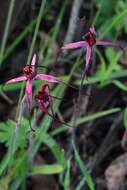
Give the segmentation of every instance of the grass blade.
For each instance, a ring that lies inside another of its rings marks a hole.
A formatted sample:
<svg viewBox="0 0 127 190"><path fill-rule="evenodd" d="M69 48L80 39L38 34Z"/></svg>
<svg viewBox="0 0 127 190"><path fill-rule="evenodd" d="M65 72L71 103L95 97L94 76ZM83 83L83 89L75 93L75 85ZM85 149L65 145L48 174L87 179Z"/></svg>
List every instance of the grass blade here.
<svg viewBox="0 0 127 190"><path fill-rule="evenodd" d="M73 143L74 155L75 153L75 158L80 169L82 173L86 179L86 182L90 190L95 190L95 186L93 180L91 176L87 170L87 169L84 164L80 157L80 156L74 144Z"/></svg>
<svg viewBox="0 0 127 190"><path fill-rule="evenodd" d="M107 110L98 112L90 115L86 116L80 118L77 123L79 124L83 124L82 123L97 119L98 118L106 116L111 114L116 113L121 111L121 108L114 108Z"/></svg>
<svg viewBox="0 0 127 190"><path fill-rule="evenodd" d="M47 164L49 165L37 166L35 166L33 167L31 175L46 174L50 175L53 174L58 174L62 172L63 171L63 167L59 164L49 164L51 165Z"/></svg>

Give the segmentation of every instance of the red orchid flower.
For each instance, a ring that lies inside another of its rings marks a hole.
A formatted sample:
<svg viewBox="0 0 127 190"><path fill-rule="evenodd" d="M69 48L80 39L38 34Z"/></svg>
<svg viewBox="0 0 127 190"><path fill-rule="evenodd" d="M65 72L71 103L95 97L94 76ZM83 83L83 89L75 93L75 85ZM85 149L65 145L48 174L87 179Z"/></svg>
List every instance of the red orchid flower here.
<svg viewBox="0 0 127 190"><path fill-rule="evenodd" d="M38 92L35 96L35 100L38 106L43 113L48 113L47 108L48 107L50 107L52 103L53 99L53 97L49 94L50 90L50 88L48 84L44 84L43 86L42 84L40 91L38 91Z"/></svg>
<svg viewBox="0 0 127 190"><path fill-rule="evenodd" d="M37 74L36 67L36 55L35 53L32 59L31 65L26 65L23 69L23 74L24 74L23 76L12 79L6 82L6 84L8 84L17 82L26 81L26 85L25 94L27 103L29 110L31 110L32 104L32 82L34 79L46 81L54 83L58 83L63 82L59 80L55 77L50 75L44 74Z"/></svg>
<svg viewBox="0 0 127 190"><path fill-rule="evenodd" d="M72 126L63 121L57 120L59 119L54 118L54 114L52 104L54 99L56 99L61 100L62 98L57 97L50 94L50 86L48 84L44 84L43 86L42 84L40 91L37 91L39 92L35 95L35 99L36 103L41 111L44 113L48 114L48 115L57 121L63 124L69 126L67 127L72 127ZM51 108L51 112L53 113L50 113L48 112L48 108Z"/></svg>
<svg viewBox="0 0 127 190"><path fill-rule="evenodd" d="M65 44L62 48L63 49L69 49L82 48L86 48L86 61L85 72L86 74L89 69L91 56L92 48L94 45L111 46L119 46L109 41L104 41L96 40L96 32L94 27L90 27L88 32L83 37L84 40L72 43Z"/></svg>

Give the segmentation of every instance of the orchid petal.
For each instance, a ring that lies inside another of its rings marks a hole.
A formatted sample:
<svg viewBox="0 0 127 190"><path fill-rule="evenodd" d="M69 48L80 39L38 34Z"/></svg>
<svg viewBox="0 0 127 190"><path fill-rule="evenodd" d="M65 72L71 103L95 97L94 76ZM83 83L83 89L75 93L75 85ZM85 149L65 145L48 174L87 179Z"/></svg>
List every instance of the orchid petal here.
<svg viewBox="0 0 127 190"><path fill-rule="evenodd" d="M35 66L36 60L36 54L34 54L32 60L31 65L34 66Z"/></svg>
<svg viewBox="0 0 127 190"><path fill-rule="evenodd" d="M37 72L34 70L36 70L35 68L36 60L36 54L34 54L32 59L31 66L34 66L32 68L33 72Z"/></svg>
<svg viewBox="0 0 127 190"><path fill-rule="evenodd" d="M98 41L97 40L96 45L109 46L117 46L119 45L112 43L114 42L106 41Z"/></svg>
<svg viewBox="0 0 127 190"><path fill-rule="evenodd" d="M37 100L37 104L40 109L43 113L47 113L47 110L45 105L43 101L41 100Z"/></svg>
<svg viewBox="0 0 127 190"><path fill-rule="evenodd" d="M85 70L87 71L89 67L90 63L91 55L91 47L89 46L87 46L86 53L86 63Z"/></svg>
<svg viewBox="0 0 127 190"><path fill-rule="evenodd" d="M32 105L32 80L27 80L25 93L26 97L27 104L29 109L31 109Z"/></svg>
<svg viewBox="0 0 127 190"><path fill-rule="evenodd" d="M53 97L49 95L49 103L50 107L53 101Z"/></svg>
<svg viewBox="0 0 127 190"><path fill-rule="evenodd" d="M81 41L72 43L65 44L62 48L63 49L67 49L80 48L85 47L89 44L85 41Z"/></svg>
<svg viewBox="0 0 127 190"><path fill-rule="evenodd" d="M20 76L22 77L18 77L10 80L5 83L7 84L11 83L20 82L28 79L24 76Z"/></svg>
<svg viewBox="0 0 127 190"><path fill-rule="evenodd" d="M48 84L45 84L41 86L41 92L43 93L44 91L48 91L46 92L50 93L50 88ZM48 101L50 106L53 100L52 96L49 95L51 94L48 95L49 100Z"/></svg>
<svg viewBox="0 0 127 190"><path fill-rule="evenodd" d="M96 32L95 27L90 27L89 30L92 34L96 35Z"/></svg>
<svg viewBox="0 0 127 190"><path fill-rule="evenodd" d="M37 74L35 77L35 79L42 80L54 83L60 83L61 81L57 79L57 78L50 75L44 74Z"/></svg>

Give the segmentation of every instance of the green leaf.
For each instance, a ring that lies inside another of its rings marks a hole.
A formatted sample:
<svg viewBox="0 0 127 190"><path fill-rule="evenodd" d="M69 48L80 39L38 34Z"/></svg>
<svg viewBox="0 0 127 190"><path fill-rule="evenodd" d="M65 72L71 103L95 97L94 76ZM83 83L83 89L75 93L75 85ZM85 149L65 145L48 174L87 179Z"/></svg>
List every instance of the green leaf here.
<svg viewBox="0 0 127 190"><path fill-rule="evenodd" d="M116 85L117 87L126 92L127 92L127 86L121 82L117 80L113 80L112 83Z"/></svg>
<svg viewBox="0 0 127 190"><path fill-rule="evenodd" d="M104 78L106 70L106 63L103 57L100 52L96 49L96 51L99 57L100 61L99 70L98 69L98 74L100 78Z"/></svg>
<svg viewBox="0 0 127 190"><path fill-rule="evenodd" d="M50 134L53 136L57 135L69 129L68 126L64 126L57 128L53 130Z"/></svg>
<svg viewBox="0 0 127 190"><path fill-rule="evenodd" d="M36 18L32 20L28 25L29 26L26 26L24 30L16 37L15 38L15 39L12 43L12 44L7 47L3 56L2 62L3 61L5 61L8 57L16 48L26 36L26 35L32 31L34 27L34 26L36 23Z"/></svg>
<svg viewBox="0 0 127 190"><path fill-rule="evenodd" d="M63 172L63 166L59 164L49 164L51 165L46 164L48 165L38 166L34 166L32 170L32 175L43 174L49 174L47 175L52 174L58 174L62 172Z"/></svg>
<svg viewBox="0 0 127 190"><path fill-rule="evenodd" d="M108 110L97 112L97 113L82 117L79 119L78 119L77 123L79 124L83 124L82 123L90 121L98 118L103 117L107 115L108 115L122 111L121 110L121 108L113 108Z"/></svg>
<svg viewBox="0 0 127 190"><path fill-rule="evenodd" d="M82 177L82 178L79 182L76 188L74 189L77 190L81 190L83 187L85 183L85 177Z"/></svg>
<svg viewBox="0 0 127 190"><path fill-rule="evenodd" d="M125 11L121 11L119 14L115 15L114 16L112 20L112 22L110 22L110 23L107 28L107 25L104 30L104 32L102 32L102 33L99 37L99 39L103 39L105 37L103 36L107 36L106 35L113 27L119 20L123 20L121 19L125 17L126 14L127 16L127 10L123 10Z"/></svg>
<svg viewBox="0 0 127 190"><path fill-rule="evenodd" d="M124 122L124 126L127 130L127 108L125 108L124 113L124 119L123 117Z"/></svg>
<svg viewBox="0 0 127 190"><path fill-rule="evenodd" d="M9 122L4 123L0 123L0 141L1 143L5 143L6 146L10 145L9 144L9 142L14 130L14 126L10 123L12 122L7 121Z"/></svg>
<svg viewBox="0 0 127 190"><path fill-rule="evenodd" d="M121 70L113 72L110 76L106 76L105 79L105 81L108 81L113 82L110 80L124 77L127 77L127 70ZM98 83L102 82L101 81L99 77L95 75L96 76L93 76L89 78L84 80L83 85L93 84ZM79 86L81 81L79 80L77 80L73 83Z"/></svg>
<svg viewBox="0 0 127 190"><path fill-rule="evenodd" d="M49 147L57 161L57 162L65 168L66 166L66 161L64 151L65 150L61 149L61 148L51 136L46 133L42 133L44 134L41 134L41 139L40 139L42 143L43 143ZM35 144L34 143L33 154L34 155L38 148L38 146L40 143L38 142L39 138L38 140L38 136L37 134L37 139L35 140L37 140Z"/></svg>
<svg viewBox="0 0 127 190"><path fill-rule="evenodd" d="M95 113L87 116L81 117L78 119L77 123L80 124L93 120L106 116L111 114L116 113L122 110L120 109L122 108L113 108L108 110L97 112ZM52 131L51 134L52 135L54 136L59 134L60 133L64 132L64 131L68 130L68 127L66 126L61 125L63 126L58 128L57 128ZM71 123L70 124L71 126Z"/></svg>
<svg viewBox="0 0 127 190"><path fill-rule="evenodd" d="M95 185L93 180L87 169L84 164L80 157L80 156L74 144L73 145L75 156L75 158L80 169L82 173L86 179L86 182L90 190L95 190Z"/></svg>
<svg viewBox="0 0 127 190"><path fill-rule="evenodd" d="M5 143L6 146L8 146L10 142L10 138L14 135L15 131L16 127L15 129L15 124L10 120L5 123L0 123L0 141L1 143ZM26 146L27 133L29 124L28 120L24 119L22 121L22 125L23 126L19 127L18 132L14 138L13 140L15 141L14 145L15 149L14 147L15 151L18 147L23 148Z"/></svg>
<svg viewBox="0 0 127 190"><path fill-rule="evenodd" d="M67 163L67 167L66 171L64 175L65 176L64 179L63 183L64 187L65 190L68 190L70 186L71 180L71 160L68 160Z"/></svg>
<svg viewBox="0 0 127 190"><path fill-rule="evenodd" d="M105 74L106 78L109 78L114 71L119 71L121 67L120 66L118 63L118 61L121 55L121 52L120 52L116 54L112 49L113 48L106 48L105 53L106 51L106 56L108 60L108 64L109 63Z"/></svg>

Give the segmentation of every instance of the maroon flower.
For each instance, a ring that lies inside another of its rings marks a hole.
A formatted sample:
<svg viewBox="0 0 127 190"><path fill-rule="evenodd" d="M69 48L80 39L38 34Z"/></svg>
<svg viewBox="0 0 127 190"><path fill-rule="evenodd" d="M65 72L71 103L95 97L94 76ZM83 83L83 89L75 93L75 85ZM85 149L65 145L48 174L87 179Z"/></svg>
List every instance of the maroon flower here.
<svg viewBox="0 0 127 190"><path fill-rule="evenodd" d="M54 118L54 114L52 104L54 99L62 100L60 99L62 98L59 98L50 94L50 88L48 84L44 84L43 86L42 84L40 91L37 91L39 92L35 95L35 99L36 103L41 111L44 113L48 114L48 115L57 121L69 127L73 127L72 126L63 121L61 121L58 119ZM48 111L48 108L51 108L51 112L53 113L49 113Z"/></svg>
<svg viewBox="0 0 127 190"><path fill-rule="evenodd" d="M38 92L35 96L35 100L38 106L43 113L48 113L49 114L47 110L47 107L50 107L52 103L53 99L53 95L52 97L49 93L50 93L50 88L48 84L44 84L43 86L42 84L40 91L38 91Z"/></svg>

